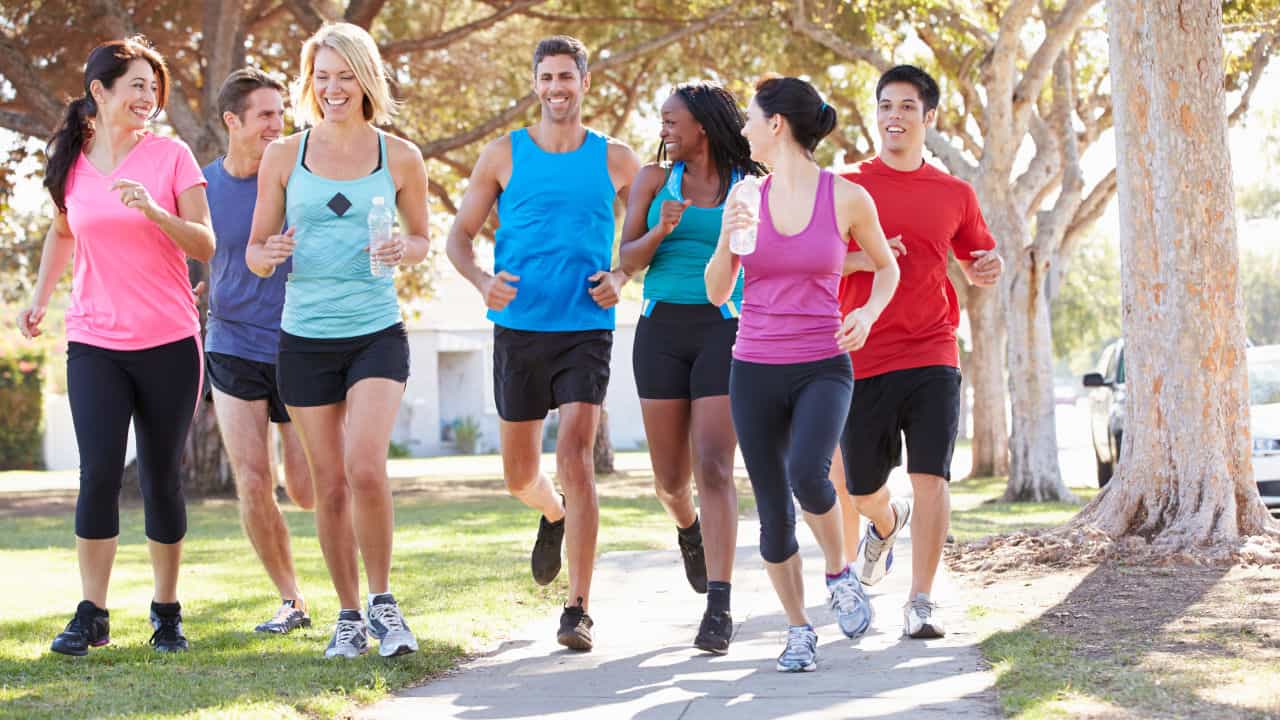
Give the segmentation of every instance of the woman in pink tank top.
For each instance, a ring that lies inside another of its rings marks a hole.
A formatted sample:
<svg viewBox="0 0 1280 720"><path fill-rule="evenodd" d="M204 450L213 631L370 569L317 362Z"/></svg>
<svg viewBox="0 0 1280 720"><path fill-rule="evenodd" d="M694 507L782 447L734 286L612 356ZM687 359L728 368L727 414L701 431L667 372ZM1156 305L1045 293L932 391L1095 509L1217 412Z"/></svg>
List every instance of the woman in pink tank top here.
<svg viewBox="0 0 1280 720"><path fill-rule="evenodd" d="M734 423L757 503L760 525L760 552L789 622L787 645L777 662L779 672L816 670L817 636L805 612L801 561L795 534L794 495L824 553L830 602L843 633L852 638L864 633L871 623L870 604L843 557L841 518L829 477L830 459L843 429L853 389L853 376L848 352L860 346L896 288L899 271L880 227L873 201L863 188L819 168L812 155L817 145L836 126L836 112L802 79L773 77L758 83L743 133L750 143L752 158L774 169L761 186L758 219L738 185L728 199L719 245L705 270L709 302L717 305L727 300L740 265L745 272L742 309L728 391ZM851 233L876 266L874 286L867 304L840 318L838 289ZM754 253L738 256L730 252L728 238L734 231L755 229L757 237Z"/></svg>

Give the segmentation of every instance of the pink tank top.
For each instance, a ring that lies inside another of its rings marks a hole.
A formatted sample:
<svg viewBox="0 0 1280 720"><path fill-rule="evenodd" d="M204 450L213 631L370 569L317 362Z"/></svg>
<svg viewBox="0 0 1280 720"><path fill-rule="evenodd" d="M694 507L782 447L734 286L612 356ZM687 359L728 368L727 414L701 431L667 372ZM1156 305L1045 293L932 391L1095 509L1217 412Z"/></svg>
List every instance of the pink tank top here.
<svg viewBox="0 0 1280 720"><path fill-rule="evenodd" d="M768 198L772 177L766 178L763 184L755 253L742 257L745 275L741 314L733 358L749 362L768 364L793 364L825 359L842 354L834 337L841 324L838 292L847 245L838 228L834 205L834 175L824 170L821 174L809 223L798 235L784 235L775 230L769 210Z"/></svg>

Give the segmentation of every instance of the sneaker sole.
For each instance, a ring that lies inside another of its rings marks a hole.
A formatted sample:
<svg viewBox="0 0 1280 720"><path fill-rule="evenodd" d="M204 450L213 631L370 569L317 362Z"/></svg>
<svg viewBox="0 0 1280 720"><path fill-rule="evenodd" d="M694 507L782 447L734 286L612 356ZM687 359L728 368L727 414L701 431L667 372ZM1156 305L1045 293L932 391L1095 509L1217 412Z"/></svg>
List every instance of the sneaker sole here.
<svg viewBox="0 0 1280 720"><path fill-rule="evenodd" d="M589 638L585 638L575 633L569 634L558 635L557 639L560 644L570 649L582 651L589 651L593 649L593 641Z"/></svg>
<svg viewBox="0 0 1280 720"><path fill-rule="evenodd" d="M331 654L327 652L325 654L325 659L338 659L342 660L355 659L368 653L368 648L365 648L356 655L354 656L338 653Z"/></svg>
<svg viewBox="0 0 1280 720"><path fill-rule="evenodd" d="M785 673L812 672L817 669L817 665L816 661L807 665L796 668L784 666L781 664L777 664L776 667L777 671Z"/></svg>
<svg viewBox="0 0 1280 720"><path fill-rule="evenodd" d="M914 633L905 633L906 636L913 639L940 639L945 637L945 632L936 628L930 624L924 624L920 629Z"/></svg>
<svg viewBox="0 0 1280 720"><path fill-rule="evenodd" d="M700 643L695 640L694 647L700 650L720 656L727 655L728 651L728 646L722 647L714 647L707 643Z"/></svg>
<svg viewBox="0 0 1280 720"><path fill-rule="evenodd" d="M413 653L418 649L406 644L399 644L393 648L391 652L387 652L388 647L380 646L379 653L381 657L395 657Z"/></svg>

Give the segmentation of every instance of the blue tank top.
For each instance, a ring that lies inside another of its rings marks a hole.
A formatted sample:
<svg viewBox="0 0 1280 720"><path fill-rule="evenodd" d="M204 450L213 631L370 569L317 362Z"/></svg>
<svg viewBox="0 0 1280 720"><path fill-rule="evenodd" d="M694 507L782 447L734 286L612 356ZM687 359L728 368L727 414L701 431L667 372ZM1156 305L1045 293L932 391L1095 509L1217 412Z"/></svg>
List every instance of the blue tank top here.
<svg viewBox="0 0 1280 720"><path fill-rule="evenodd" d="M505 270L519 277L516 296L503 311L488 310L488 318L498 326L527 331L613 330L615 310L600 308L590 296L588 278L599 270L610 270L615 228L613 205L616 193L609 175L606 136L588 129L581 147L568 153L550 153L540 149L524 128L511 132L512 174L498 201L499 228L496 233L494 273Z"/></svg>
<svg viewBox="0 0 1280 720"><path fill-rule="evenodd" d="M304 338L344 338L374 333L402 320L392 277L374 277L370 271L367 218L374 196L383 196L389 206L395 204L396 190L387 159L384 135L378 131L380 167L368 176L351 180L335 180L313 174L302 163L310 130L306 130L300 143L297 161L286 186L286 217L288 226L296 228L292 268L286 284L281 326L286 333Z"/></svg>
<svg viewBox="0 0 1280 720"><path fill-rule="evenodd" d="M682 215L680 223L659 245L651 261L644 280L644 299L679 304L708 304L704 275L705 268L716 247L720 234L723 208L722 204L714 208L688 207ZM663 201L683 202L681 187L685 163L677 162L673 166L667 180L654 198L648 210L647 227L651 229L659 224ZM741 270L730 299L734 317L741 306L743 279ZM735 172L733 182L739 179Z"/></svg>

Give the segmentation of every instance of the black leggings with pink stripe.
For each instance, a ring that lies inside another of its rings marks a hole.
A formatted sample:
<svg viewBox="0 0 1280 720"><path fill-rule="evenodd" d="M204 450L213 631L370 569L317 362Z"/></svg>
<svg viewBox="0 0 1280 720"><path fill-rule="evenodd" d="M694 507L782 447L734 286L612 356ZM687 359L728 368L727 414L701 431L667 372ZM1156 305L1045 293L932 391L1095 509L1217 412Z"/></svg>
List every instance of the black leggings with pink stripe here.
<svg viewBox="0 0 1280 720"><path fill-rule="evenodd" d="M119 535L119 502L130 421L134 424L140 482L147 537L159 543L172 544L183 539L188 524L179 468L186 437L191 425L202 380L201 350L196 338L192 337L144 350L119 351L76 342L68 343L67 385L80 459L80 485L75 522L76 536L86 539L109 539Z"/></svg>

